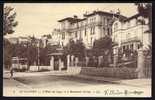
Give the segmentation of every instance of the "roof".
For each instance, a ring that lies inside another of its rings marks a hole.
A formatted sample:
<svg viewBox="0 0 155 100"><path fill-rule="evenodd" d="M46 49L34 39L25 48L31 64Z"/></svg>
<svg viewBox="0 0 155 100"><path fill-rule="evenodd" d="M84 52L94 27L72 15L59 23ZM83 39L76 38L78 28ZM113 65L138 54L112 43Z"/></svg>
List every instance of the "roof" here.
<svg viewBox="0 0 155 100"><path fill-rule="evenodd" d="M67 20L72 23L76 22L81 20L81 19L69 17L65 18L57 21L60 22Z"/></svg>
<svg viewBox="0 0 155 100"><path fill-rule="evenodd" d="M128 21L135 18L139 17L141 15L138 13L132 16L127 18L125 21Z"/></svg>
<svg viewBox="0 0 155 100"><path fill-rule="evenodd" d="M86 17L92 16L97 14L102 15L106 15L113 16L113 15L117 17L119 16L126 19L127 17L124 16L119 14L114 14L109 12L101 11L95 11L92 13L88 14L84 14L85 18Z"/></svg>
<svg viewBox="0 0 155 100"><path fill-rule="evenodd" d="M102 15L107 15L111 16L120 17L120 19L126 19L128 18L124 16L119 14L114 14L109 12L101 11L95 11L92 13L88 14L84 14L85 18L86 17L92 16L97 14ZM81 19L77 18L69 17L67 17L65 18L57 21L60 22L67 20L72 23L73 23L85 20L86 18Z"/></svg>

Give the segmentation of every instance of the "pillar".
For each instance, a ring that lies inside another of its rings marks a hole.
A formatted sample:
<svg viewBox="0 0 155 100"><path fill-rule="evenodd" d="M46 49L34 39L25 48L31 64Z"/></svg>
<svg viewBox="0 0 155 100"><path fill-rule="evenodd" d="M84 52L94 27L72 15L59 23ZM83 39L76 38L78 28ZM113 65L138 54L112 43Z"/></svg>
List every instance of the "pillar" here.
<svg viewBox="0 0 155 100"><path fill-rule="evenodd" d="M70 55L67 55L67 67L71 66L70 65Z"/></svg>
<svg viewBox="0 0 155 100"><path fill-rule="evenodd" d="M145 78L145 72L144 74L145 64L145 52L141 47L138 51L137 63L137 67L136 71L138 75L138 78Z"/></svg>
<svg viewBox="0 0 155 100"><path fill-rule="evenodd" d="M60 57L58 63L59 61L59 71L61 71L62 66L61 61Z"/></svg>
<svg viewBox="0 0 155 100"><path fill-rule="evenodd" d="M99 56L98 59L98 65L100 68L101 65L103 60L103 56Z"/></svg>
<svg viewBox="0 0 155 100"><path fill-rule="evenodd" d="M118 59L118 48L114 48L114 54L113 61L114 67L117 67Z"/></svg>
<svg viewBox="0 0 155 100"><path fill-rule="evenodd" d="M55 69L54 68L54 57L52 55L50 61L51 70Z"/></svg>
<svg viewBox="0 0 155 100"><path fill-rule="evenodd" d="M74 55L72 55L71 58L71 66L74 66Z"/></svg>
<svg viewBox="0 0 155 100"><path fill-rule="evenodd" d="M78 57L75 57L75 65L77 68L79 60Z"/></svg>
<svg viewBox="0 0 155 100"><path fill-rule="evenodd" d="M86 67L88 67L89 59L90 58L86 56L85 58L86 60Z"/></svg>

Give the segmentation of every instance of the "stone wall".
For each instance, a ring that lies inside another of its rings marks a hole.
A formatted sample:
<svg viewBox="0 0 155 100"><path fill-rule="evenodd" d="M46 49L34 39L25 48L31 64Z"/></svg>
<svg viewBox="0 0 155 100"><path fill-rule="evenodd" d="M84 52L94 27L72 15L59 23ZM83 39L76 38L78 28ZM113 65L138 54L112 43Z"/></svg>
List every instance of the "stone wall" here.
<svg viewBox="0 0 155 100"><path fill-rule="evenodd" d="M130 79L137 78L137 73L135 72L136 68L128 68L124 67L120 68L102 68L88 67L73 67L68 69L71 71L68 71L76 74L90 75L95 76L111 77L115 78Z"/></svg>
<svg viewBox="0 0 155 100"><path fill-rule="evenodd" d="M120 78L126 79L131 78L137 78L137 73L135 72L135 68L124 68L126 67L122 68L97 68L83 67L81 70L80 74L92 75L97 76L109 77Z"/></svg>
<svg viewBox="0 0 155 100"><path fill-rule="evenodd" d="M50 66L39 66L39 70L51 70L52 67ZM30 70L28 71L38 71L38 66L30 66Z"/></svg>

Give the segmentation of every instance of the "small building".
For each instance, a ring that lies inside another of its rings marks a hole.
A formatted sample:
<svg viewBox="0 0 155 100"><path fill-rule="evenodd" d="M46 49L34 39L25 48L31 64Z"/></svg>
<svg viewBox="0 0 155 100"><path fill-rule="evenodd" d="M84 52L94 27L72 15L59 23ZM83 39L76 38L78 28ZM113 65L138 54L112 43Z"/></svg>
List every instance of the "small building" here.
<svg viewBox="0 0 155 100"><path fill-rule="evenodd" d="M65 61L63 51L63 49L59 48L58 48L56 52L49 54L50 58L51 56L50 62L50 66L52 66L52 70L63 70L68 68L65 66Z"/></svg>

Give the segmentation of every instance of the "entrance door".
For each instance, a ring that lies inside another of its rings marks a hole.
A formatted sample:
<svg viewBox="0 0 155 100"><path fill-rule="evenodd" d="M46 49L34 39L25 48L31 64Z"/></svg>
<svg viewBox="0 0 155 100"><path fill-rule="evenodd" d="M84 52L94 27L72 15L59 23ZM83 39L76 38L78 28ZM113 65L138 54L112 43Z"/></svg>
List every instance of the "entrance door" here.
<svg viewBox="0 0 155 100"><path fill-rule="evenodd" d="M59 62L57 57L55 57L54 62L54 70L59 70Z"/></svg>

